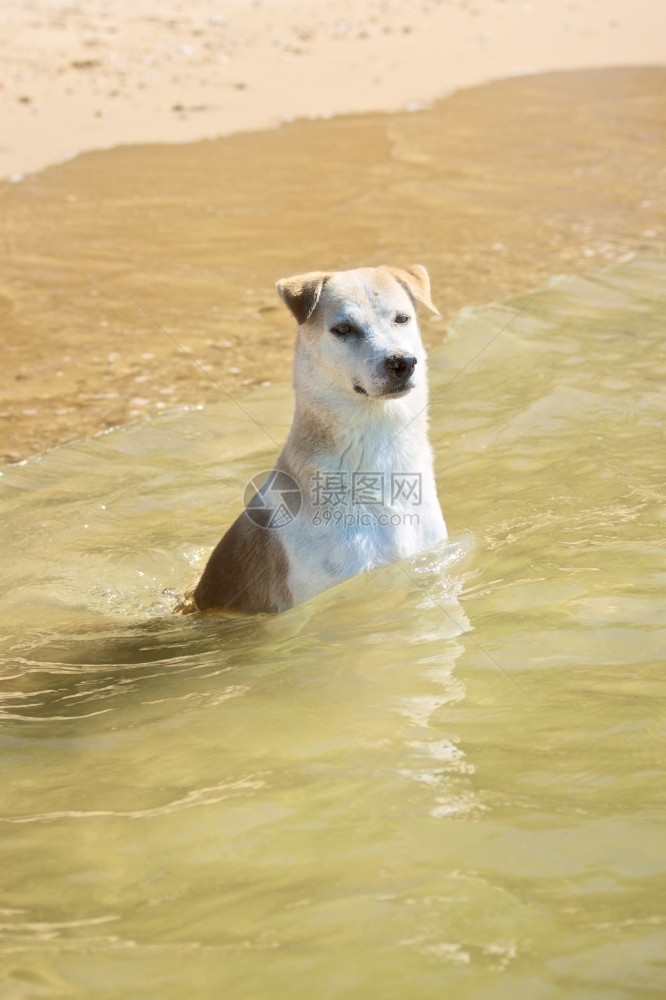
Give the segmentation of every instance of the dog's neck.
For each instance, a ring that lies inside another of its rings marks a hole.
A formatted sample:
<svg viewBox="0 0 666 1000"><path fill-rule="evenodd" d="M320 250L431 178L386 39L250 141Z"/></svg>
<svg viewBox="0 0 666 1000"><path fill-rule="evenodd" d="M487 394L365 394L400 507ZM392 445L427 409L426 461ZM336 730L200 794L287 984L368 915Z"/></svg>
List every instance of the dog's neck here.
<svg viewBox="0 0 666 1000"><path fill-rule="evenodd" d="M427 386L423 380L407 395L398 399L374 399L359 395L343 395L337 390L327 392L307 379L300 379L296 374L296 407L292 427L284 453L292 466L296 456L301 469L330 467L338 469L376 471L398 468L405 469L417 451L427 445Z"/></svg>

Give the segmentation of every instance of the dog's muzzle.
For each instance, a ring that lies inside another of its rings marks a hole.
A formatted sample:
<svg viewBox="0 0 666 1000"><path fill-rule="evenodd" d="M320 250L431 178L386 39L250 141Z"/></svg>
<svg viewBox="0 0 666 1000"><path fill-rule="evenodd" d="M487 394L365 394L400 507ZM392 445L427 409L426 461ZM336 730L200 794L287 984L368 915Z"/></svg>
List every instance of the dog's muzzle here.
<svg viewBox="0 0 666 1000"><path fill-rule="evenodd" d="M417 363L417 358L409 353L391 355L384 359L378 372L379 379L374 381L373 390L369 392L356 382L353 386L354 391L359 394L376 398L401 396L407 393L414 387L410 380Z"/></svg>
<svg viewBox="0 0 666 1000"><path fill-rule="evenodd" d="M380 396L385 397L400 397L409 392L415 386L411 379L418 360L415 356L406 353L392 355L386 358L383 363L383 386Z"/></svg>
<svg viewBox="0 0 666 1000"><path fill-rule="evenodd" d="M398 383L406 382L411 376L417 363L417 358L410 354L395 354L386 358L384 365L385 370L393 382Z"/></svg>

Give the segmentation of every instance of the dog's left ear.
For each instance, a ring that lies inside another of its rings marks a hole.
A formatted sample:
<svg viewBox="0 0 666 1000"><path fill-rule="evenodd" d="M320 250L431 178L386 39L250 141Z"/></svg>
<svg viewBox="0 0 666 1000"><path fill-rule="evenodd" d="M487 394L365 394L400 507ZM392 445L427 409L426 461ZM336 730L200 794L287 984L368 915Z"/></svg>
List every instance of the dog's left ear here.
<svg viewBox="0 0 666 1000"><path fill-rule="evenodd" d="M399 266L388 266L384 268L404 286L411 297L424 305L435 314L439 315L439 311L431 301L430 284L429 276L425 266L418 264Z"/></svg>
<svg viewBox="0 0 666 1000"><path fill-rule="evenodd" d="M313 314L317 305L326 280L330 277L330 273L324 272L312 272L295 276L278 281L276 287L279 295L295 317L299 325L303 325Z"/></svg>

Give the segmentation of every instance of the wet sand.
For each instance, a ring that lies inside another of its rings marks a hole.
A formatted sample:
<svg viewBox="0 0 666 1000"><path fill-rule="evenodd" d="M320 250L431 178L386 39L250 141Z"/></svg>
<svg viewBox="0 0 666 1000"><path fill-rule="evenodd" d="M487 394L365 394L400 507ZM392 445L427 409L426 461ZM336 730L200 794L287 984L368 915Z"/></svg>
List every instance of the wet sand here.
<svg viewBox="0 0 666 1000"><path fill-rule="evenodd" d="M172 406L201 404L225 391L235 395L290 377L293 328L272 287L277 278L306 269L418 260L429 266L443 321L423 323L430 346L444 338L445 319L465 305L483 303L542 284L552 274L593 269L636 253L665 253L666 230L666 69L636 68L518 77L459 92L429 108L411 113L352 115L325 121L298 121L274 130L185 145L147 145L92 152L16 183L0 184L3 218L0 299L4 346L0 390L0 458L12 462L52 446Z"/></svg>

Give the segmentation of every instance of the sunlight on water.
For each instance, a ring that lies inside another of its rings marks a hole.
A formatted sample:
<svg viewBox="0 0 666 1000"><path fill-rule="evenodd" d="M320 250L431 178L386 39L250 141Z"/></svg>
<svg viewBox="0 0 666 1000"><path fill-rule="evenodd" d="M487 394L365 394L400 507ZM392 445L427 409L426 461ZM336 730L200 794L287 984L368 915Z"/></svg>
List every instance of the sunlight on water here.
<svg viewBox="0 0 666 1000"><path fill-rule="evenodd" d="M4 889L0 922L0 966L9 997L243 997L519 998L657 996L664 977L663 730L657 707L663 694L664 466L666 262L638 259L588 278L557 278L533 296L459 314L443 347L431 353L431 421L443 507L453 538L437 551L349 582L282 616L248 621L171 614L175 598L196 576L210 548L240 508L245 482L271 462L290 425L291 391L273 387L244 404L253 421L229 401L137 423L3 470L0 486L5 555L0 571L3 779L0 837Z"/></svg>

